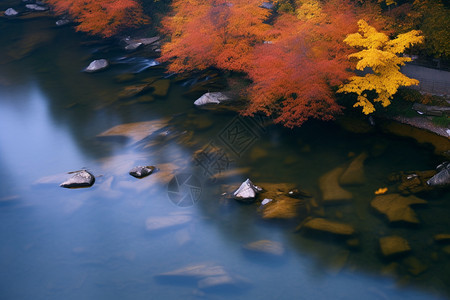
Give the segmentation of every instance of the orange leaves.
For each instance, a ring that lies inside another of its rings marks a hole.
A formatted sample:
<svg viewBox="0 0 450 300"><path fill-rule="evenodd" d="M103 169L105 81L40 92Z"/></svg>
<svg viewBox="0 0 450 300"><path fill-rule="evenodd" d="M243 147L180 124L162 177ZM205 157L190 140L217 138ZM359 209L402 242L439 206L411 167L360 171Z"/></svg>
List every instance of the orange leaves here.
<svg viewBox="0 0 450 300"><path fill-rule="evenodd" d="M163 46L161 60L170 61L169 71L179 72L197 69L204 69L210 66L236 71L244 71L249 68L249 58L254 45L263 41L265 33L270 26L263 23L269 15L269 11L259 7L261 0L213 0L209 1L199 0L174 0L172 5L175 15L166 18L163 22L163 31L170 35L171 41Z"/></svg>
<svg viewBox="0 0 450 300"><path fill-rule="evenodd" d="M133 0L104 0L100 1L92 0L48 0L48 2L54 9L59 14L67 13L78 23L77 30L96 35L101 35L105 37L109 37L122 30L128 27L135 27L147 23L148 19L143 13L141 6Z"/></svg>
<svg viewBox="0 0 450 300"><path fill-rule="evenodd" d="M163 31L170 36L170 41L163 46L161 60L170 62L168 71L181 72L216 67L224 70L241 72L247 74L252 83L245 92L249 100L247 109L243 113L249 115L259 112L274 116L275 121L290 127L299 126L310 118L330 120L343 109L335 101L333 88L342 84L349 76L350 63L347 59L351 48L343 42L347 34L357 30L357 21L365 12L367 8L356 7L346 0L297 0L288 14L280 11L269 18L271 11L260 7L262 0L174 0L172 6L174 14L163 19ZM372 18L378 14L370 12Z"/></svg>

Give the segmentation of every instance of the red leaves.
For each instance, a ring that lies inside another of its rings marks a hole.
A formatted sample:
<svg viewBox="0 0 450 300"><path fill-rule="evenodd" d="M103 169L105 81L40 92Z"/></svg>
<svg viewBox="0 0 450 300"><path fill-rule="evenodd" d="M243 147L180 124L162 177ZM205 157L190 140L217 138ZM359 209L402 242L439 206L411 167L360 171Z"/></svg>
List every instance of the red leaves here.
<svg viewBox="0 0 450 300"><path fill-rule="evenodd" d="M250 59L254 44L263 42L265 33L269 26L263 22L269 16L269 11L259 7L261 0L235 0L231 1L219 0L206 1L202 0L175 0L172 5L175 12L173 16L165 18L163 22L163 30L171 36L171 41L163 46L161 60L170 61L169 71L180 72L196 69L204 69L211 66L234 71L245 72L250 66Z"/></svg>
<svg viewBox="0 0 450 300"><path fill-rule="evenodd" d="M274 116L276 121L288 127L299 126L310 118L326 120L331 119L343 109L335 101L333 88L342 84L350 75L347 71L350 67L347 57L350 53L350 49L343 41L347 35L357 29L357 22L363 15L369 19L377 19L378 11L371 6L356 7L346 0L308 1L297 1L296 11L291 14L279 14L273 23L268 23L269 11L258 6L263 2L259 0L174 0L173 5L174 15L166 18L163 23L165 31L172 39L162 47L162 60L170 62L169 71L180 72L198 69L204 69L211 66L226 70L246 73L253 83L244 91L249 100L248 108L242 113L249 115L259 112Z"/></svg>
<svg viewBox="0 0 450 300"><path fill-rule="evenodd" d="M109 37L122 30L128 27L135 27L144 24L148 22L148 18L143 14L141 6L133 0L104 0L100 1L94 0L48 0L48 2L58 14L68 13L78 23L77 30L87 32L96 35L101 35L105 37Z"/></svg>

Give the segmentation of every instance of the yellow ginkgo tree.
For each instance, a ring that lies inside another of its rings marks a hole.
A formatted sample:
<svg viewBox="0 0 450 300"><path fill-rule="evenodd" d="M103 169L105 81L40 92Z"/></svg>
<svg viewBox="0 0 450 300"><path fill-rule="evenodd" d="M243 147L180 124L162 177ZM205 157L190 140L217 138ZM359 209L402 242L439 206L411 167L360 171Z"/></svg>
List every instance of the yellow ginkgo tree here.
<svg viewBox="0 0 450 300"><path fill-rule="evenodd" d="M339 88L338 92L349 93L356 93L358 97L354 107L362 107L363 114L369 114L375 111L374 105L368 98L367 92L373 91L377 94L372 101L381 103L383 107L388 106L391 102L392 97L397 91L400 86L406 86L417 85L420 81L408 77L400 72L400 67L412 59L405 57L398 56L408 48L416 44L422 43L424 39L420 31L414 30L399 35L394 39L391 40L386 34L379 32L373 27L369 25L363 20L358 20L359 32L348 35L343 41L349 45L363 50L349 55L349 59L353 60L357 60L356 67L357 70L368 72L363 76L353 76L349 78L349 82Z"/></svg>

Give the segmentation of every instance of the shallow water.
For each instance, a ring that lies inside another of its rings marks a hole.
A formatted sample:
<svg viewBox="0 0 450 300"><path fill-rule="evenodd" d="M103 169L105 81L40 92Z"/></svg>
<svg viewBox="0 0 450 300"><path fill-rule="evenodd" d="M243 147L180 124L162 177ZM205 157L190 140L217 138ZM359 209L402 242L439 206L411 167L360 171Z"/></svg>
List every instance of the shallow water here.
<svg viewBox="0 0 450 300"><path fill-rule="evenodd" d="M282 299L286 298L317 299L440 299L449 297L450 263L448 250L432 241L434 233L450 233L448 193L428 198L429 205L414 209L422 223L418 228L390 227L384 219L369 209L374 190L386 185L388 175L395 171L432 169L442 160L429 149L414 142L381 133L356 134L345 131L333 123L312 122L294 131L267 124L268 120L237 117L235 113L200 110L192 105L194 99L183 97L190 85L173 81L167 97L144 102L117 100L118 93L130 83L117 83L115 77L126 72L138 72L133 82L156 76L166 77L162 68L140 58L125 64L115 63L106 71L94 75L80 72L91 60L104 57L118 60L124 55L118 51L106 51L102 44L86 43L87 38L72 31L70 27L54 28L54 20L43 18L24 22L0 19L0 232L0 295L2 299L162 299L196 298L217 299ZM283 221L262 220L257 210L258 204L244 205L220 196L222 184L238 185L249 176L256 184L293 182L320 200L318 180L323 174L352 160L349 155L369 152L365 165L366 185L348 188L354 195L354 201L348 204L324 207L324 215L328 218L348 223L356 227L361 246L352 250L339 241L294 231L301 220ZM156 275L189 265L211 262L247 279L244 287L221 289L199 289L195 280L158 280ZM428 268L416 276L408 270L408 257L390 261L382 259L378 247L378 238L393 233L409 240L412 255ZM166 126L138 143L121 139L100 139L96 136L117 124L151 121ZM282 257L274 259L243 252L242 245L264 238L282 243L286 251ZM86 168L97 177L94 187L84 189L63 189L58 186L67 177L66 173ZM190 215L191 221L184 225L158 232L146 231L146 220L151 217ZM195 151L215 147L223 156L220 172L211 164L205 170L195 159ZM195 190L184 189L176 195L181 197L190 192L196 193L179 203L169 182L175 175L180 179L182 174L193 175ZM140 164L156 165L161 171L139 180L127 175L130 168ZM235 128L246 128L244 136L234 141L232 134ZM223 175L214 181L211 175Z"/></svg>

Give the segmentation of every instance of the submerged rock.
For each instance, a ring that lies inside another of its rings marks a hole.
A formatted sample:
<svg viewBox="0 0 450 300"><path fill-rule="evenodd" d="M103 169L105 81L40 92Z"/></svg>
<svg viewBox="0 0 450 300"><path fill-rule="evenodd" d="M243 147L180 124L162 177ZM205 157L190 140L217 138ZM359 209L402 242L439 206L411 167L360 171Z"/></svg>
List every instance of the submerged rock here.
<svg viewBox="0 0 450 300"><path fill-rule="evenodd" d="M425 200L412 196L405 197L398 194L390 194L386 195L382 195L375 197L373 201L371 202L371 206L377 211L385 215L391 223L398 222L403 222L413 224L418 224L419 221L414 211L410 206L416 204L428 204Z"/></svg>
<svg viewBox="0 0 450 300"><path fill-rule="evenodd" d="M233 193L234 199L235 199L242 202L252 202L255 200L256 194L262 191L263 190L259 187L254 185L250 179L247 179L247 180L243 182L237 190Z"/></svg>
<svg viewBox="0 0 450 300"><path fill-rule="evenodd" d="M282 256L285 252L285 250L282 244L278 242L267 240L260 240L258 241L252 242L247 244L243 246L243 249L252 252L274 256Z"/></svg>
<svg viewBox="0 0 450 300"><path fill-rule="evenodd" d="M362 153L358 156L351 162L347 168L340 177L338 182L342 185L361 185L365 183L364 164L365 161L368 156L366 152Z"/></svg>
<svg viewBox="0 0 450 300"><path fill-rule="evenodd" d="M415 276L417 276L421 274L427 270L428 268L428 266L426 265L417 258L413 256L408 256L402 261L405 266L406 266L409 273Z"/></svg>
<svg viewBox="0 0 450 300"><path fill-rule="evenodd" d="M167 126L168 122L166 119L159 119L161 120L146 121L142 122L128 123L118 125L111 128L96 136L102 138L111 138L128 139L134 142L138 142Z"/></svg>
<svg viewBox="0 0 450 300"><path fill-rule="evenodd" d="M433 169L428 171L420 171L404 172L394 173L389 176L389 181L394 182L399 182L398 189L401 193L406 195L410 194L414 194L422 192L432 191L435 188L427 184L427 181L433 177L437 173Z"/></svg>
<svg viewBox="0 0 450 300"><path fill-rule="evenodd" d="M301 228L305 228L309 230L317 231L330 234L341 236L351 236L356 233L355 229L350 225L343 223L333 221L322 218L313 218L309 220L302 224Z"/></svg>
<svg viewBox="0 0 450 300"><path fill-rule="evenodd" d="M198 106L199 106L207 104L219 104L224 101L230 100L230 98L224 94L220 92L213 92L211 93L206 93L199 98L193 103Z"/></svg>
<svg viewBox="0 0 450 300"><path fill-rule="evenodd" d="M152 95L156 96L157 97L166 97L170 88L170 80L168 79L160 79L162 80L158 80L150 84L149 87L153 88L154 89L152 93Z"/></svg>
<svg viewBox="0 0 450 300"><path fill-rule="evenodd" d="M262 217L265 219L289 219L294 218L299 216L299 208L302 202L301 200L285 196L278 196L275 200L269 199L264 200L272 200L263 205L264 199L262 203Z"/></svg>
<svg viewBox="0 0 450 300"><path fill-rule="evenodd" d="M338 167L323 175L319 180L319 186L322 193L322 199L325 204L331 204L345 202L349 201L353 199L353 195L348 191L342 188L339 184L339 179L341 175L345 172L343 167Z"/></svg>
<svg viewBox="0 0 450 300"><path fill-rule="evenodd" d="M155 169L155 167L153 166L137 166L135 167L129 171L129 174L137 178L142 178L147 176L151 174Z"/></svg>
<svg viewBox="0 0 450 300"><path fill-rule="evenodd" d="M437 169L438 173L431 178L427 181L427 185L439 187L442 186L450 185L450 162L444 162L444 163L438 166Z"/></svg>
<svg viewBox="0 0 450 300"><path fill-rule="evenodd" d="M104 69L108 67L109 65L108 61L105 59L98 59L100 60L95 60L90 63L89 66L84 69L84 72L86 72L90 73L99 71Z"/></svg>
<svg viewBox="0 0 450 300"><path fill-rule="evenodd" d="M90 173L85 170L81 170L74 173L72 177L60 184L61 187L68 188L70 188L89 187L93 185L95 181L95 177Z"/></svg>
<svg viewBox="0 0 450 300"><path fill-rule="evenodd" d="M134 85L128 86L122 89L122 90L118 95L119 99L124 99L133 97L138 95L149 89L148 85L146 84L136 84L138 85Z"/></svg>
<svg viewBox="0 0 450 300"><path fill-rule="evenodd" d="M15 9L11 8L9 8L5 10L4 15L9 17L10 16L14 16L18 15L18 13Z"/></svg>
<svg viewBox="0 0 450 300"><path fill-rule="evenodd" d="M146 229L149 231L156 231L171 228L176 227L187 224L188 223L192 220L192 216L182 215L172 215L174 216L154 217L149 217L146 221Z"/></svg>
<svg viewBox="0 0 450 300"><path fill-rule="evenodd" d="M156 275L156 279L169 283L172 282L176 283L179 279L186 283L191 283L196 284L199 289L208 290L220 288L240 288L249 281L239 276L230 273L222 266L208 262L194 265L190 265L185 267L168 272Z"/></svg>
<svg viewBox="0 0 450 300"><path fill-rule="evenodd" d="M388 237L383 237L379 239L380 249L383 256L387 257L391 257L395 255L405 254L406 253L410 251L411 249L407 240L399 236L386 236Z"/></svg>

